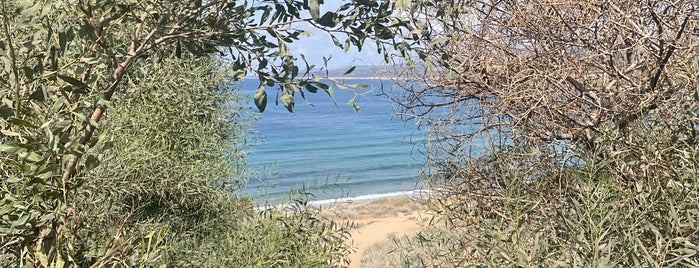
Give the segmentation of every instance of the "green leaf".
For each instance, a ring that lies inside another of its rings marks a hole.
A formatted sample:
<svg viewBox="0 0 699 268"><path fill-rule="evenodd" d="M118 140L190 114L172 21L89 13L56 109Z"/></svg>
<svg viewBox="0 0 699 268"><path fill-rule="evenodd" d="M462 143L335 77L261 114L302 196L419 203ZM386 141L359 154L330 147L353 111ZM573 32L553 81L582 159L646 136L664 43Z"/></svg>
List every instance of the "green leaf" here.
<svg viewBox="0 0 699 268"><path fill-rule="evenodd" d="M337 38L333 35L331 35L331 38L334 44L338 47L342 48L343 46L341 42L340 42L338 38Z"/></svg>
<svg viewBox="0 0 699 268"><path fill-rule="evenodd" d="M267 104L267 94L265 90L264 83L260 83L260 85L257 90L253 97L256 106L260 112L264 112L265 109Z"/></svg>
<svg viewBox="0 0 699 268"><path fill-rule="evenodd" d="M26 9L22 10L22 11L19 16L19 22L24 23L29 21L34 17L40 15L42 8L41 2L37 2L37 3L30 7Z"/></svg>
<svg viewBox="0 0 699 268"><path fill-rule="evenodd" d="M86 159L85 165L85 169L88 170L88 171L93 169L99 165L101 161L100 161L98 157L94 155L88 155L88 157Z"/></svg>
<svg viewBox="0 0 699 268"><path fill-rule="evenodd" d="M27 145L19 144L3 144L1 145L0 146L0 152L4 152L10 154L15 154L22 153L27 151L26 146Z"/></svg>
<svg viewBox="0 0 699 268"><path fill-rule="evenodd" d="M72 113L72 114L79 118L82 121L94 127L98 127L100 125L91 117L87 116L73 112ZM109 107L111 106L106 106Z"/></svg>
<svg viewBox="0 0 699 268"><path fill-rule="evenodd" d="M35 253L36 257L39 261L42 267L49 267L49 260L47 255L40 251L36 251Z"/></svg>
<svg viewBox="0 0 699 268"><path fill-rule="evenodd" d="M20 137L21 135L20 133L14 132L10 130L1 130L0 133L4 134L3 135L16 137Z"/></svg>
<svg viewBox="0 0 699 268"><path fill-rule="evenodd" d="M72 77L63 75L57 75L60 79L74 86L81 88L87 89L88 87L87 85L80 81Z"/></svg>
<svg viewBox="0 0 699 268"><path fill-rule="evenodd" d="M30 214L24 214L23 216L19 217L16 221L12 222L11 227L12 228L23 226L27 223L30 217Z"/></svg>
<svg viewBox="0 0 699 268"><path fill-rule="evenodd" d="M65 266L65 262L62 258L60 254L58 254L56 255L55 266L57 268L63 268Z"/></svg>
<svg viewBox="0 0 699 268"><path fill-rule="evenodd" d="M264 9L263 13L260 18L260 24L264 24L267 20L270 14L271 10L271 8L265 8L265 11Z"/></svg>
<svg viewBox="0 0 699 268"><path fill-rule="evenodd" d="M343 75L346 75L352 73L356 68L356 66L353 66L347 70Z"/></svg>
<svg viewBox="0 0 699 268"><path fill-rule="evenodd" d="M350 48L351 42L350 43L351 38L347 38L345 41L345 42L342 48L345 53L348 52L349 48Z"/></svg>
<svg viewBox="0 0 699 268"><path fill-rule="evenodd" d="M6 179L5 181L9 183L16 183L24 180L22 179L24 178L12 176L7 178ZM5 213L0 212L0 215L4 215Z"/></svg>
<svg viewBox="0 0 699 268"><path fill-rule="evenodd" d="M314 21L318 21L319 17L319 0L310 0L310 5L309 10Z"/></svg>
<svg viewBox="0 0 699 268"><path fill-rule="evenodd" d="M24 153L17 154L20 158L26 161L35 163L40 161L44 158L40 155L34 152L24 152Z"/></svg>
<svg viewBox="0 0 699 268"><path fill-rule="evenodd" d="M400 10L404 10L407 9L408 5L411 2L408 0L396 0L395 5L396 9Z"/></svg>
<svg viewBox="0 0 699 268"><path fill-rule="evenodd" d="M280 40L279 47L279 56L283 57L291 55L290 54L288 46L284 42Z"/></svg>
<svg viewBox="0 0 699 268"><path fill-rule="evenodd" d="M7 119L13 116L13 112L12 108L9 107L5 105L0 105L0 118L4 118Z"/></svg>
<svg viewBox="0 0 699 268"><path fill-rule="evenodd" d="M354 108L357 113L360 113L361 111L360 107L358 103L355 98L353 98L349 100L348 103L353 105Z"/></svg>
<svg viewBox="0 0 699 268"><path fill-rule="evenodd" d="M99 62L99 60L95 57L82 57L84 58L80 58L80 59L83 63L90 64L98 64Z"/></svg>
<svg viewBox="0 0 699 268"><path fill-rule="evenodd" d="M89 123L89 121L88 121L86 116L75 112L70 112L79 119L80 119L80 121Z"/></svg>
<svg viewBox="0 0 699 268"><path fill-rule="evenodd" d="M307 91L311 92L312 93L317 93L318 89L317 87L311 84L307 84L305 87Z"/></svg>
<svg viewBox="0 0 699 268"><path fill-rule="evenodd" d="M367 84L363 83L357 83L353 84L349 84L348 86L352 88L365 88L370 87Z"/></svg>
<svg viewBox="0 0 699 268"><path fill-rule="evenodd" d="M50 170L42 173L39 173L36 177L43 180L46 180L50 178L54 175L54 171Z"/></svg>
<svg viewBox="0 0 699 268"><path fill-rule="evenodd" d="M283 93L281 99L283 104L290 113L293 113L294 111L294 99L292 95L287 93Z"/></svg>
<svg viewBox="0 0 699 268"><path fill-rule="evenodd" d="M14 210L13 206L10 204L8 204L0 208L0 215L5 215Z"/></svg>
<svg viewBox="0 0 699 268"><path fill-rule="evenodd" d="M9 120L7 120L11 123L16 126L19 126L33 128L37 128L39 127L35 125L28 121L16 118L12 118Z"/></svg>
<svg viewBox="0 0 699 268"><path fill-rule="evenodd" d="M33 79L34 71L30 68L26 66L22 68L23 71L27 80L31 80Z"/></svg>
<svg viewBox="0 0 699 268"><path fill-rule="evenodd" d="M336 26L339 21L339 19L336 13L330 12L326 12L318 21L318 22L321 26L328 27L332 28Z"/></svg>
<svg viewBox="0 0 699 268"><path fill-rule="evenodd" d="M90 117L87 118L87 123L91 126L96 128L99 127L99 124L94 120Z"/></svg>

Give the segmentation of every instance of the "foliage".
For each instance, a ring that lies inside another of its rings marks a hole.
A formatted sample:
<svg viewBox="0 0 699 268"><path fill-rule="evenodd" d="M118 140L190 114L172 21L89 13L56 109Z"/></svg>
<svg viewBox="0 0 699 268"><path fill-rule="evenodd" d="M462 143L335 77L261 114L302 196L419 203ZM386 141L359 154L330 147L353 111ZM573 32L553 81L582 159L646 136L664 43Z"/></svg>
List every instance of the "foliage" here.
<svg viewBox="0 0 699 268"><path fill-rule="evenodd" d="M427 43L417 52L426 68L398 100L405 115L417 120L430 131L429 163L432 168L427 183L442 191L435 208L456 228L451 235L432 237L439 247L458 247L455 254L436 256L432 265L518 266L697 266L697 177L699 89L698 34L699 6L692 2L661 1L473 1L425 1L425 5L415 6L415 19L428 18L424 29Z"/></svg>
<svg viewBox="0 0 699 268"><path fill-rule="evenodd" d="M317 210L301 205L304 202L300 198L296 206L285 211L269 210L259 212L254 215L238 214L226 221L206 222L199 228L211 231L211 235L205 236L194 234L182 237L171 247L178 250L167 251L165 255L166 259L175 260L169 264L176 267L188 266L209 267L346 267L349 263L346 257L349 253L349 247L344 243L349 237L348 226L338 225L332 221L319 215Z"/></svg>
<svg viewBox="0 0 699 268"><path fill-rule="evenodd" d="M178 80L176 74L157 72L178 67L202 68L203 62L168 61L177 58L228 56L232 80L240 79L250 72L256 73L263 84L280 86L281 101L293 112L293 99L304 93L331 88L299 70L287 46L304 32L293 25L306 23L324 30L345 49L362 45L366 39L376 40L380 48L393 45L394 34L410 28L390 18L390 2L361 1L346 3L338 11L319 14L319 1L262 1L250 3L237 1L142 1L120 0L66 2L38 0L34 1L2 1L2 33L0 39L0 141L0 163L2 198L0 205L0 246L3 264L23 266L70 266L146 264L156 260L172 237L189 230L201 220L211 220L211 215L234 216L221 212L231 200L227 196L231 179L224 162L215 162L220 149L237 147L210 142L236 138L240 133L220 133L213 128L225 124L212 106L196 106L198 113L190 114L176 105L193 105L203 101L211 105L223 100L213 95L189 95L190 88L221 93L221 81L208 82L201 76ZM126 109L112 111L126 115L112 123L101 120L109 107ZM226 160L239 161L240 151L234 149ZM185 90L182 97L163 90L174 88ZM340 44L336 34L346 35L347 42ZM150 106L145 106L145 98L152 98ZM182 130L186 136L178 136L175 130ZM257 100L260 110L266 105ZM135 126L145 127L141 133Z"/></svg>
<svg viewBox="0 0 699 268"><path fill-rule="evenodd" d="M104 137L104 144L110 146L109 153L98 159L102 163L89 173L86 185L95 196L108 195L119 201L111 209L130 214L132 219L161 218L170 215L180 215L184 217L171 220L170 227L183 223L196 224L197 219L206 216L197 214L209 210L204 208L215 204L214 200L228 190L234 190L242 183L237 176L242 173L244 153L242 146L251 122L239 104L238 93L231 85L227 75L216 61L205 58L195 59L157 59L153 57L146 66L132 73L129 79L130 87L124 90L128 97L116 99L108 121L101 125ZM207 77L203 81L198 77Z"/></svg>
<svg viewBox="0 0 699 268"><path fill-rule="evenodd" d="M638 182L628 185L618 183L618 179L609 175L606 163L599 163L566 175L568 183L560 188L552 189L553 179L538 181L534 183L512 182L507 184L492 195L486 196L470 193L463 193L442 199L436 199L435 209L443 213L442 220L447 229L434 229L410 241L405 247L423 249L419 260L411 262L411 266L418 264L431 267L495 266L520 267L694 267L699 264L697 257L699 236L697 219L699 215L699 183L687 186L650 184ZM448 254L443 254L446 248L450 249ZM693 159L695 166L698 158Z"/></svg>
<svg viewBox="0 0 699 268"><path fill-rule="evenodd" d="M115 99L112 118L103 127L108 134L104 139L112 143L108 159L90 173L81 202L77 204L85 215L75 231L79 238L75 244L76 252L87 252L102 245L112 244L108 239L94 245L80 243L95 243L92 239L101 230L110 226L121 226L110 236L131 237L133 246L125 245L110 252L111 256L107 263L127 262L131 265L143 263L148 265L226 267L255 267L288 264L340 264L345 252L343 229L328 220L316 218L316 211L301 207L285 212L266 211L259 214L253 213L252 202L232 197L243 169L241 144L250 126L242 109L237 105L236 91L230 88L225 75L214 61L201 58L184 60L176 59L152 60L157 69L147 69L142 79L135 75L134 84L128 88L129 99ZM161 237L150 252L143 237L157 236ZM95 261L88 255L83 263L99 263L104 257ZM195 77L208 77L198 82ZM162 77L172 77L164 82Z"/></svg>
<svg viewBox="0 0 699 268"><path fill-rule="evenodd" d="M433 129L437 136L449 137L440 149L448 159L434 159L447 167L450 160L494 154L488 161L495 161L499 167L530 178L541 176L543 170L555 171L556 167L581 165L580 152L595 154L594 161L614 160L616 175L629 179L656 180L669 174L658 174L679 163L672 158L659 158L656 152L664 154L670 149L691 150L696 142L697 81L693 74L699 69L696 26L697 8L694 3L674 4L664 1L654 1L641 5L631 1L607 2L586 2L536 1L523 5L511 1L485 2L460 1L458 5L440 5L424 11L437 16L432 23L432 43L419 53L425 60L428 77L424 88L416 87L408 91L402 103L408 112ZM467 148L480 138L491 145L488 149L471 151Z"/></svg>
<svg viewBox="0 0 699 268"><path fill-rule="evenodd" d="M215 61L205 58L180 59L172 58L159 59L154 56L138 70L129 75L128 98L116 98L110 111L110 120L101 125L101 139L108 150L95 161L103 162L87 174L86 182L74 200L74 209L80 213L72 219L70 231L74 237L75 259L85 265L99 262L99 247L111 244L108 237L93 241L103 229L118 227L109 237L133 238L135 246L139 247L140 237L145 237L154 231L164 234L160 250L172 250L170 244L194 230L204 234L208 231L199 228L202 221L212 221L228 214L243 214L252 206L242 201L230 200L230 195L242 167L243 156L240 139L244 138L248 127L241 108L235 106L237 92L230 88L228 76ZM109 262L123 261L146 253L123 245L112 250ZM207 80L196 80L205 76Z"/></svg>

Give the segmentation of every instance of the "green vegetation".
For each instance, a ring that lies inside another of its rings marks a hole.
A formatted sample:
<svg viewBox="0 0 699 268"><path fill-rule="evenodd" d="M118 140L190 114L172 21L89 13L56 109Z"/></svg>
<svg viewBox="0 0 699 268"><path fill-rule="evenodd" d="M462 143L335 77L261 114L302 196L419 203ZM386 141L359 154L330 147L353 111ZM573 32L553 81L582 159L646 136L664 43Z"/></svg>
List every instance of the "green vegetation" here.
<svg viewBox="0 0 699 268"><path fill-rule="evenodd" d="M326 31L341 48L361 47L365 40L373 40L388 59L385 48L405 25L395 25L390 4L376 1L343 4L337 11L320 14L320 1L253 2L227 1L168 1L92 0L68 2L40 0L34 1L1 1L0 62L0 172L2 176L0 212L0 265L4 267L199 266L253 267L278 266L342 266L348 249L342 243L346 237L345 229L319 216L316 210L300 205L288 210L255 212L249 199L233 196L242 182L238 176L245 167L243 146L250 120L238 106L239 97L232 85L250 72L257 74L261 85L278 86L281 103L291 112L295 98L323 89L331 93L330 86L309 75L312 65L301 72L287 46L305 32L293 26L301 22ZM254 98L260 111L266 108L267 94L262 86Z"/></svg>
<svg viewBox="0 0 699 268"><path fill-rule="evenodd" d="M330 267L346 265L348 226L334 223L301 200L288 210L254 211L251 200L236 196L245 164L243 147L251 122L242 108L234 83L251 72L261 81L253 100L261 112L269 100L264 86L278 86L280 102L293 113L295 98L323 90L332 96L331 85L321 83L308 64L301 71L287 45L305 34L295 26L300 22L327 32L334 44L346 51L372 40L388 62L392 57L387 48L395 49L411 67L413 54L421 59L417 82L393 98L431 132L426 183L439 191L430 204L438 214L433 228L410 239L395 239L396 248L381 244L373 253L391 251L405 253L394 265L445 267L520 267L699 266L699 38L699 10L693 1L413 1L350 1L335 11L320 14L320 1L133 1L129 0L27 1L1 1L0 34L0 265L4 267L198 266L211 267Z"/></svg>

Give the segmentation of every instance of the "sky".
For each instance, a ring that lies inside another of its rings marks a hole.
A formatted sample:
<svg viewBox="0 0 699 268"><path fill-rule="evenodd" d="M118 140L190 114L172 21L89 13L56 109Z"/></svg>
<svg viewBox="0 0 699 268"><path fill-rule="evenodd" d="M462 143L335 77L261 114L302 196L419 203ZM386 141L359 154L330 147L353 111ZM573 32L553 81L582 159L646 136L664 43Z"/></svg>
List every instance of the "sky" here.
<svg viewBox="0 0 699 268"><path fill-rule="evenodd" d="M300 36L300 39L289 45L292 54L300 60L300 54L304 54L309 64L316 65L316 68L320 68L323 63L323 57L333 56L328 63L328 68L341 67L355 65L380 65L385 64L382 55L376 52L376 45L371 41L367 39L361 52L358 52L356 47L350 48L346 53L340 48L335 46L329 34L323 31L305 24L296 28L305 29L310 32L310 37ZM327 0L321 5L320 10L321 15L328 11L335 11L343 1L335 0ZM347 37L341 34L336 36L342 43ZM310 13L305 15L310 17Z"/></svg>
<svg viewBox="0 0 699 268"><path fill-rule="evenodd" d="M311 64L321 67L323 63L323 57L332 57L328 65L330 68L334 67L354 65L380 65L385 64L382 55L376 52L376 45L368 39L361 52L358 52L356 47L350 48L346 53L340 48L334 45L329 34L317 29L311 29L311 36L307 37L301 37L301 39L289 45L292 54L301 60L300 54L304 54L307 61ZM336 36L343 43L346 36Z"/></svg>

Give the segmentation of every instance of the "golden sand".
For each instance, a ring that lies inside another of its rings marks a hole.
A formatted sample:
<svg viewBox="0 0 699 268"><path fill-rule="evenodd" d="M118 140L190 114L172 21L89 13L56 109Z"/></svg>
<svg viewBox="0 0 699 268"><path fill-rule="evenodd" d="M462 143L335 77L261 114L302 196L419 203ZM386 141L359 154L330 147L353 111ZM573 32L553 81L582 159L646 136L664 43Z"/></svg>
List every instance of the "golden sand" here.
<svg viewBox="0 0 699 268"><path fill-rule="evenodd" d="M377 243L383 242L389 240L391 236L396 237L409 236L418 232L427 226L431 216L426 207L420 204L421 200L412 199L408 197L394 197L396 198L379 199L366 202L346 204L339 204L327 209L326 213L328 213L338 221L348 221L353 222L355 227L351 231L351 240L347 242L355 250L349 255L350 263L350 268L357 268L362 267L361 259L366 249Z"/></svg>

